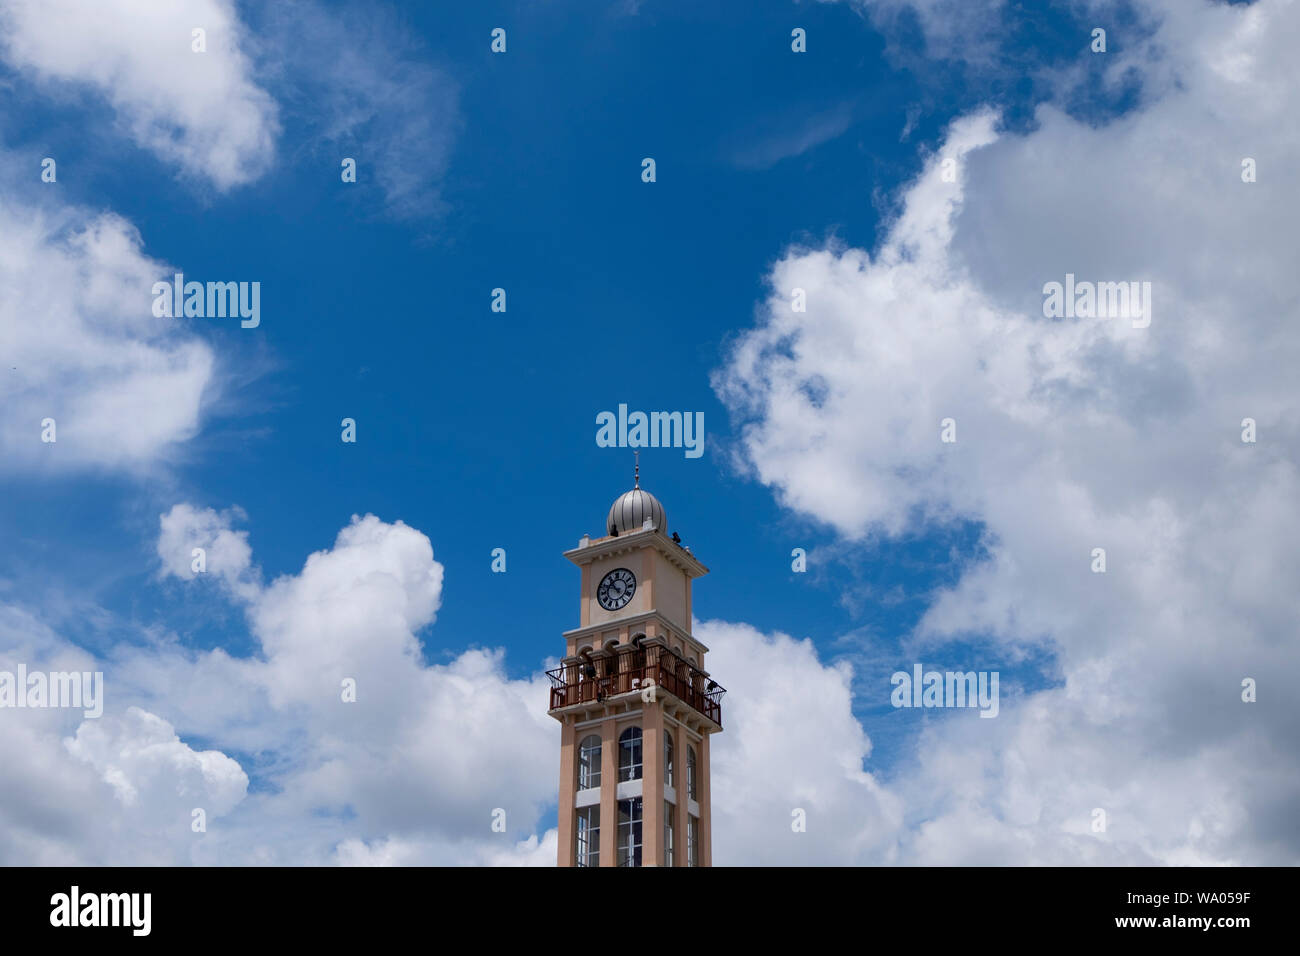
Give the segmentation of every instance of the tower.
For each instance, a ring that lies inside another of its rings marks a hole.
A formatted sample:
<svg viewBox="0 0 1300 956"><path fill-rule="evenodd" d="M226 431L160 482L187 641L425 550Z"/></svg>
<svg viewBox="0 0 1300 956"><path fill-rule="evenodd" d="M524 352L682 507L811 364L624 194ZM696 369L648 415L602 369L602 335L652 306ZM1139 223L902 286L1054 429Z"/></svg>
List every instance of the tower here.
<svg viewBox="0 0 1300 956"><path fill-rule="evenodd" d="M585 536L565 557L581 569L580 626L565 633L566 654L560 667L548 673L551 682L549 714L562 724L559 794L559 866L711 866L709 737L721 730L721 688L704 669L705 646L691 635L691 590L693 580L709 572L675 536L668 537L665 511L657 499L639 487L639 468L634 488L615 500L606 519L606 535L595 539Z"/></svg>

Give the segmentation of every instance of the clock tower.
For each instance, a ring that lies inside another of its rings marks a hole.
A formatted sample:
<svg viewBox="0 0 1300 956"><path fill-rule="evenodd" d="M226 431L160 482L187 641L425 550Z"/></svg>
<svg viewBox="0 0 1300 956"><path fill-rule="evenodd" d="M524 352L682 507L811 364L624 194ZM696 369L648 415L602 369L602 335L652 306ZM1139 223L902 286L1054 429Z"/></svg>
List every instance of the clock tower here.
<svg viewBox="0 0 1300 956"><path fill-rule="evenodd" d="M563 555L581 570L579 627L565 633L566 654L560 667L548 673L551 682L549 714L562 724L559 791L559 866L711 866L709 739L722 729L721 698L725 692L703 667L707 649L691 633L691 582L709 571L674 534L669 538L665 512L657 498L639 488L639 468L634 489L620 496L609 510L604 537L583 536L577 547Z"/></svg>

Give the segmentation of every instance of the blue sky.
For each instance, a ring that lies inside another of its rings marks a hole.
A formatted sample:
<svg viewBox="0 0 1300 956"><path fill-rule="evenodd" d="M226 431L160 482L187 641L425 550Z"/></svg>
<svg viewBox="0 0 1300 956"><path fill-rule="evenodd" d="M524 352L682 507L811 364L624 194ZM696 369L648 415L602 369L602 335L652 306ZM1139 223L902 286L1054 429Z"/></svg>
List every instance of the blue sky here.
<svg viewBox="0 0 1300 956"><path fill-rule="evenodd" d="M773 391L758 414L727 395L744 345L785 346L767 317L782 266L860 249L884 262L915 185L956 139L962 118L996 110L998 144L1021 142L1030 153L1044 129L1123 130L1177 89L1153 52L1174 14L1160 4L1016 4L981 17L935 3L288 4L274 11L222 0L197 5L191 18L225 10L239 25L241 61L229 60L271 144L221 167L220 150L201 138L211 114L167 113L165 91L134 99L92 68L42 56L28 22L6 55L3 137L8 178L36 180L40 156L57 158L57 184L20 187L25 201L52 218L112 212L138 230L144 253L193 279L261 281L261 325L178 318L216 361L194 426L124 465L108 456L70 467L39 461L0 470L0 597L39 618L65 641L105 660L162 642L189 654L258 658L256 615L212 579L168 575L158 551L159 518L179 503L216 510L235 531L245 531L263 582L302 572L307 555L331 548L354 514L415 528L444 568L435 623L417 625L426 665L452 666L471 647L504 649L505 680L528 682L577 623L577 571L561 556L582 534L600 532L609 502L632 484L632 452L595 444L595 415L626 402L630 409L703 411L706 452L689 460L679 448L641 452L642 484L664 501L670 525L711 569L694 592L697 617L811 640L818 667L852 666L850 713L872 741L863 770L903 793L916 772L918 740L934 722L969 721L974 713L920 714L889 707L889 674L913 663L1000 672L1009 699L1034 698L1069 684L1058 651L1063 635L1013 578L1008 608L942 626L942 640L922 640L930 614L980 568L1004 570L1004 527L983 510L998 485L975 463L925 497L863 512L838 500L870 501L933 467L931 461L843 441L834 496L822 494L745 437L773 436ZM827 361L840 434L895 426L903 414L937 432L940 415L891 374L888 350L848 372ZM184 744L233 756L249 776L249 792L282 790L285 755L222 734L223 722L163 714ZM180 156L141 133L141 116L205 144ZM1007 190L969 215L994 218L1033 200ZM1016 298L994 270L971 283L1004 307ZM1015 159L971 171L986 196ZM1047 424L1018 447L1069 458L1069 447L1044 444ZM958 236L951 258L979 263L980 237ZM1106 57L1088 53L1089 31L1098 22L1111 28ZM519 839L553 826L554 806L514 832ZM491 549L508 551L508 573L490 573ZM791 549L810 553L809 573L791 572ZM359 440L340 442L340 419L355 418ZM507 53L489 51L489 30L503 27ZM342 183L342 157L355 157L358 182ZM792 53L790 31L807 31L808 53ZM983 403L992 385L947 397ZM1036 209L1070 218L1068 197ZM653 157L657 181L641 182L641 159ZM503 315L490 311L492 289L508 295ZM388 833L383 823L355 835L369 842ZM870 302L855 314L870 338ZM1014 745L987 744L986 755L1014 753ZM1179 28L1213 33L1189 15Z"/></svg>
<svg viewBox="0 0 1300 956"><path fill-rule="evenodd" d="M256 331L195 319L197 328L245 379L192 442L171 477L199 504L245 509L258 560L269 576L294 572L355 513L402 520L430 535L449 582L429 657L474 643L505 647L511 671L524 674L562 647L558 633L576 624L577 573L558 555L586 532L599 533L609 501L631 485L632 452L595 447L595 415L618 407L704 411L707 454L693 461L674 448L643 451L645 485L667 504L672 524L713 570L695 597L700 617L747 618L834 649L837 637L866 628L874 648L907 632L926 605L928 591L973 556L978 529L930 530L907 541L873 544L801 578L791 572L791 549L827 546L827 529L790 513L732 463L734 426L709 384L734 332L749 325L766 267L791 243L836 240L870 248L883 206L918 166L946 123L969 104L958 94L947 101L884 59L884 40L861 15L842 5L641 9L635 17L614 8L593 19L584 5L494 5L467 11L414 3L391 14L422 60L439 68L457 115L438 119L456 130L445 178L429 185L446 204L441 214L408 220L387 213L373 166L414 161L373 152L362 139L341 148L286 140L269 175L233 195L204 195L132 144L84 138L99 104L31 104L22 126L62 166L61 186L76 202L111 208L135 222L149 246L194 279L251 277L263 281L263 324ZM9 511L6 532L43 541L45 568L12 551L13 574L33 573L52 587L93 587L105 609L209 645L248 649L237 622L208 623L157 581L139 485L78 475L43 488L14 487L31 505ZM494 57L483 38L485 23L508 26L508 53ZM790 53L791 23L810 31L815 57ZM339 422L350 415L360 423L356 446L341 444ZM342 155L357 156L357 185L339 182ZM489 573L493 547L508 549L508 575ZM490 312L491 289L507 289L508 313ZM641 183L640 160L655 157L659 181ZM905 141L899 135L922 102L927 109ZM309 124L294 117L284 124L290 137Z"/></svg>

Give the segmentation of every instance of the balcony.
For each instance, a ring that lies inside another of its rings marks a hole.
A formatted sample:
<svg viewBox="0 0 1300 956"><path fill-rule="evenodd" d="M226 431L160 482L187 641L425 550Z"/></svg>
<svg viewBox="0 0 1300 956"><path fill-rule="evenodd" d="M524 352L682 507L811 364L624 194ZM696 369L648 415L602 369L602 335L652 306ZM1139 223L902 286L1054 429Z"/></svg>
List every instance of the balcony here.
<svg viewBox="0 0 1300 956"><path fill-rule="evenodd" d="M721 727L721 698L727 691L681 657L665 647L653 644L646 647L621 645L606 656L595 656L567 663L546 673L551 682L550 709L554 710L576 704L599 702L614 696L644 689L652 681L659 688L676 697Z"/></svg>

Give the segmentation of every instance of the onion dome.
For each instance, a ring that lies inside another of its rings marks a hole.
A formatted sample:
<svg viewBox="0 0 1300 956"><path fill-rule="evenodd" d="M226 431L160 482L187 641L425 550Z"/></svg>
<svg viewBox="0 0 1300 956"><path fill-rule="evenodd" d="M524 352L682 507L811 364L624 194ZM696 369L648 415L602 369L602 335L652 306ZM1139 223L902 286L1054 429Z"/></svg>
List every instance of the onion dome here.
<svg viewBox="0 0 1300 956"><path fill-rule="evenodd" d="M654 528L662 533L667 533L666 514L661 504L655 497L638 486L617 498L612 505L608 514L606 525L609 535L620 535L641 530L646 519L651 519Z"/></svg>

